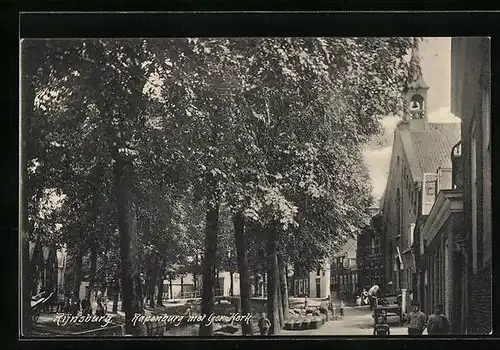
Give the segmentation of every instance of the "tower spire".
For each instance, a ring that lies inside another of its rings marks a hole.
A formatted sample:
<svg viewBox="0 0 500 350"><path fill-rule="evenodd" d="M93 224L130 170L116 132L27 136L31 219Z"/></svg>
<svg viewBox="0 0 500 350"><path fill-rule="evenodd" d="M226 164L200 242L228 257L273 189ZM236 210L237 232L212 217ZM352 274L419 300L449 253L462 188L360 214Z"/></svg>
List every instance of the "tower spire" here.
<svg viewBox="0 0 500 350"><path fill-rule="evenodd" d="M406 96L408 109L405 118L416 119L426 119L427 117L426 109L427 91L429 87L424 80L421 68L419 46L419 38L414 38L409 65L409 71L408 80L404 90Z"/></svg>
<svg viewBox="0 0 500 350"><path fill-rule="evenodd" d="M407 89L416 89L421 88L425 89L429 87L424 80L421 68L420 56L419 45L419 38L414 38L411 52L411 56L409 64L410 71L409 80L407 85Z"/></svg>

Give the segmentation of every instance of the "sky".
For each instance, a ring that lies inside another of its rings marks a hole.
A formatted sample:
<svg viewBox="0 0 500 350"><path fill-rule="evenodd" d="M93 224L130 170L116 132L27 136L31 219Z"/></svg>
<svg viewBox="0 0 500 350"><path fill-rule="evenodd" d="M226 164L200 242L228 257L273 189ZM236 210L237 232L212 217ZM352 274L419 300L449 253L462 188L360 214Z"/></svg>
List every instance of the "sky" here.
<svg viewBox="0 0 500 350"><path fill-rule="evenodd" d="M436 123L460 122L460 119L452 115L450 111L451 57L451 38L437 37L432 38L425 38L419 47L422 73L425 81L429 87L427 95L428 121ZM380 199L385 189L387 177L389 170L389 163L391 155L393 138L395 128L399 120L395 117L390 116L384 118L382 122L385 132L381 139L384 141L382 145L377 146L371 145L366 147L364 151L364 160L369 170L373 188L372 193L376 202Z"/></svg>

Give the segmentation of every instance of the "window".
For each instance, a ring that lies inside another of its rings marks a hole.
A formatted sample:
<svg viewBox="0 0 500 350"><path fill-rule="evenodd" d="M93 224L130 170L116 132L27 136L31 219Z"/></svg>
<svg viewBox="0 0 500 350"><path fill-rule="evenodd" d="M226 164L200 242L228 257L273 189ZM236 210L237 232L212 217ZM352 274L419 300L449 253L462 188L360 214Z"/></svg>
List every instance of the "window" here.
<svg viewBox="0 0 500 350"><path fill-rule="evenodd" d="M476 125L474 121L473 124L471 134L471 143L470 147L471 153L471 193L472 215L472 265L473 273L477 272L478 265L477 256L478 252L477 241L477 232L478 228L477 219L477 202L478 200L477 193L477 134Z"/></svg>
<svg viewBox="0 0 500 350"><path fill-rule="evenodd" d="M414 240L414 235L415 223L411 223L410 225L409 236L409 245L411 246L413 244Z"/></svg>
<svg viewBox="0 0 500 350"><path fill-rule="evenodd" d="M435 186L434 182L430 182L427 186L427 195L434 196L435 194Z"/></svg>
<svg viewBox="0 0 500 350"><path fill-rule="evenodd" d="M299 280L298 283L299 281L298 285L298 289L299 295L302 294L303 294L303 292L304 280Z"/></svg>
<svg viewBox="0 0 500 350"><path fill-rule="evenodd" d="M308 295L309 293L309 282L306 278L304 281L304 294Z"/></svg>
<svg viewBox="0 0 500 350"><path fill-rule="evenodd" d="M424 99L421 95L417 94L411 98L410 106L410 110L412 111L416 111L423 110L424 106Z"/></svg>
<svg viewBox="0 0 500 350"><path fill-rule="evenodd" d="M343 259L344 265L343 263L344 268L349 268L349 260L350 259L347 258Z"/></svg>

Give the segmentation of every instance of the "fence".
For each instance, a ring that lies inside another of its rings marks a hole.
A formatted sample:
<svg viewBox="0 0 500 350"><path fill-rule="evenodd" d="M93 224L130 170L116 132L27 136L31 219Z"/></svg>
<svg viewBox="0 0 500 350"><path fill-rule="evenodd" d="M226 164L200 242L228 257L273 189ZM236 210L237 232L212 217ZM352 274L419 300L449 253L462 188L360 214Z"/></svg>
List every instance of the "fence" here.
<svg viewBox="0 0 500 350"><path fill-rule="evenodd" d="M201 297L201 295L198 291L194 291L192 292L184 292L179 295L179 298L182 299L192 299Z"/></svg>

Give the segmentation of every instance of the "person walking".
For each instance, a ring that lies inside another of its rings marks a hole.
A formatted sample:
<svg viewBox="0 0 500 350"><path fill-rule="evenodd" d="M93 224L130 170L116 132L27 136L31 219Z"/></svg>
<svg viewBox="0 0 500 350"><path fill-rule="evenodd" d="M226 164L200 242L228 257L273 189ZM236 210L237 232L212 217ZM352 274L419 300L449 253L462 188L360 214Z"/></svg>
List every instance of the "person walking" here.
<svg viewBox="0 0 500 350"><path fill-rule="evenodd" d="M449 333L450 329L450 325L448 320L443 313L443 309L441 303L434 306L433 315L432 313L429 317L427 328L428 335L445 335Z"/></svg>
<svg viewBox="0 0 500 350"><path fill-rule="evenodd" d="M342 316L343 318L344 314L344 309L345 305L343 301L344 300L340 300L340 304L339 308L340 316Z"/></svg>
<svg viewBox="0 0 500 350"><path fill-rule="evenodd" d="M304 309L307 309L308 301L307 294L304 299Z"/></svg>
<svg viewBox="0 0 500 350"><path fill-rule="evenodd" d="M420 310L420 304L417 302L412 302L413 310L409 313L408 318L409 321L408 332L409 335L422 335L423 332L427 325L427 315Z"/></svg>
<svg viewBox="0 0 500 350"><path fill-rule="evenodd" d="M375 306L375 301L378 296L379 289L380 289L378 285L373 285L368 291L368 296L370 303L370 310L373 310Z"/></svg>
<svg viewBox="0 0 500 350"><path fill-rule="evenodd" d="M331 295L329 295L328 298L328 305L327 310L329 310L333 312L333 303Z"/></svg>

